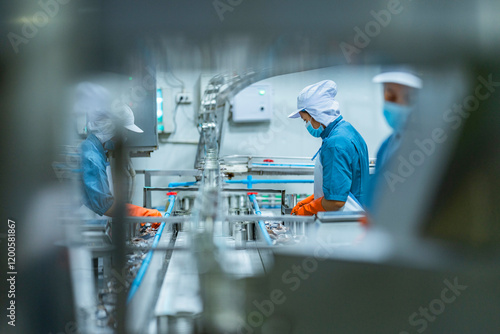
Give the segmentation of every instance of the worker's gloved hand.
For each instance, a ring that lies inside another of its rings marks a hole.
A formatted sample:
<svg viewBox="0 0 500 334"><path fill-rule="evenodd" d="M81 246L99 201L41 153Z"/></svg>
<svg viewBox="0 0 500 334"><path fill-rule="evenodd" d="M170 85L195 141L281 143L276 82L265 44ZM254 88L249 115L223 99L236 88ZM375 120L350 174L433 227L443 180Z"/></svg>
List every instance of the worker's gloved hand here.
<svg viewBox="0 0 500 334"><path fill-rule="evenodd" d="M298 203L297 204L293 209L291 213L292 214L297 214L295 213L299 210L298 209L307 204L308 204L314 200L314 195L312 195L303 200Z"/></svg>
<svg viewBox="0 0 500 334"><path fill-rule="evenodd" d="M131 204L127 204L127 211L129 216L135 216L156 217L161 217L163 216L160 211L159 211L155 209L149 209L138 206ZM160 225L160 223L152 223L152 227L157 229ZM143 225L142 223L141 226Z"/></svg>
<svg viewBox="0 0 500 334"><path fill-rule="evenodd" d="M161 217L162 215L158 210L154 209L150 209L141 207L136 205L130 204L127 203L127 207L128 215L131 216L145 216L152 217L157 216Z"/></svg>
<svg viewBox="0 0 500 334"><path fill-rule="evenodd" d="M311 201L311 202L300 207L295 213L296 215L309 216L310 216L322 211L327 211L323 208L322 203L322 201L323 197L322 197Z"/></svg>

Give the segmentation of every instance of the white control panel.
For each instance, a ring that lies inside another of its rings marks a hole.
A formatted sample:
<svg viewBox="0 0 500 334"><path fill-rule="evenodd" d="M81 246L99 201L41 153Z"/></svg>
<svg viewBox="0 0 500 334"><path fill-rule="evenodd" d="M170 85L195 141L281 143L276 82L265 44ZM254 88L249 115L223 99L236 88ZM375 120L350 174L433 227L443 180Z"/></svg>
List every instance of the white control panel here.
<svg viewBox="0 0 500 334"><path fill-rule="evenodd" d="M232 109L234 122L259 122L270 121L272 117L272 110L273 106L272 95L272 88L271 84L263 83L256 83L246 88L240 92L234 97Z"/></svg>

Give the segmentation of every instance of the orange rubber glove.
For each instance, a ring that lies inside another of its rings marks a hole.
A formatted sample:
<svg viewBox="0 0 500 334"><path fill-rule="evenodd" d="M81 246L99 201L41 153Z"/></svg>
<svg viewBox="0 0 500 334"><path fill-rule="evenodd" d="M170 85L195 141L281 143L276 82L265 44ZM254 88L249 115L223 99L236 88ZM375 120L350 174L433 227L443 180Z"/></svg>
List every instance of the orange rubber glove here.
<svg viewBox="0 0 500 334"><path fill-rule="evenodd" d="M323 197L316 199L311 202L300 207L295 213L296 215L309 216L310 216L322 211L326 211L323 207L321 202L322 202Z"/></svg>
<svg viewBox="0 0 500 334"><path fill-rule="evenodd" d="M303 206L307 204L308 204L314 200L314 195L312 195L303 200L298 203L297 204L293 209L291 213L292 214L296 214L297 210Z"/></svg>
<svg viewBox="0 0 500 334"><path fill-rule="evenodd" d="M154 209L149 209L126 203L128 214L130 216L135 216L154 217L162 217L163 215L158 210ZM159 227L161 223L152 223L152 227L154 228L158 228ZM145 224L141 224L142 227Z"/></svg>
<svg viewBox="0 0 500 334"><path fill-rule="evenodd" d="M364 216L362 217L358 220L361 224L363 226L368 227L370 224L370 218L368 216Z"/></svg>

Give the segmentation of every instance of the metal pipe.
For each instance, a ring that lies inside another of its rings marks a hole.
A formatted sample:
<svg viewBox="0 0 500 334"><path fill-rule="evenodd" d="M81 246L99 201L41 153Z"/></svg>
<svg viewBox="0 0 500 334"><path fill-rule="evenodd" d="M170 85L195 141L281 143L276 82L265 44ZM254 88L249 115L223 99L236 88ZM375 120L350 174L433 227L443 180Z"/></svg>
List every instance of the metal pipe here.
<svg viewBox="0 0 500 334"><path fill-rule="evenodd" d="M177 216L173 217L168 217L167 219L159 217L125 217L124 220L125 223L133 223L142 222L151 223L161 221L168 223L183 223L191 221L192 218L189 216ZM272 216L266 217L267 221L299 222L310 223L315 223L315 216L306 216L276 215L278 216ZM242 221L256 221L260 219L260 215L228 215L223 219L230 222ZM341 219L350 219L351 212L349 215L344 214L342 215L337 215L336 218ZM322 215L317 216L322 219L324 219ZM359 215L355 217L361 217L364 215ZM329 216L324 218L329 219Z"/></svg>
<svg viewBox="0 0 500 334"><path fill-rule="evenodd" d="M136 174L145 174L147 173L152 176L169 176L167 175L176 176L191 176L198 177L202 175L201 170L195 169L191 170L135 170Z"/></svg>
<svg viewBox="0 0 500 334"><path fill-rule="evenodd" d="M236 223L235 226L234 236L235 242L235 247L240 249L245 247L247 238L247 232L245 228L244 227L243 223Z"/></svg>
<svg viewBox="0 0 500 334"><path fill-rule="evenodd" d="M257 166L276 167L309 167L313 168L314 166L314 164L286 164L268 163L253 163L252 166Z"/></svg>
<svg viewBox="0 0 500 334"><path fill-rule="evenodd" d="M264 221L260 220L259 219L258 224L258 225L262 233L264 238L268 245L273 245L272 239L270 237L265 226L265 225ZM255 194L250 194L248 195L250 200L253 204L256 216L257 215L262 215L258 204L256 199Z"/></svg>
<svg viewBox="0 0 500 334"><path fill-rule="evenodd" d="M180 187L144 187L144 192L151 191L171 191L175 192L186 191L198 191L200 187L194 187L190 186L192 187L184 187L186 188ZM262 189L258 188L260 189L251 189L256 192L269 193L275 193L282 194L283 190L269 189ZM223 192L234 193L246 193L247 189L224 188L222 190Z"/></svg>
<svg viewBox="0 0 500 334"><path fill-rule="evenodd" d="M262 205L261 208L268 209L280 209L281 207L281 205Z"/></svg>
<svg viewBox="0 0 500 334"><path fill-rule="evenodd" d="M143 206L146 207L150 208L151 206L152 200L152 196L151 192L144 192L144 197ZM144 180L145 184L145 187L151 187L151 174L147 171L143 174L145 175Z"/></svg>
<svg viewBox="0 0 500 334"><path fill-rule="evenodd" d="M266 221L277 221L290 222L294 222L315 223L315 216L296 216L286 215L287 216L278 215L276 216L270 216L266 217ZM230 215L225 217L225 220L230 222L241 221L256 221L260 218L257 214L255 215L237 215L232 216Z"/></svg>
<svg viewBox="0 0 500 334"><path fill-rule="evenodd" d="M143 261L139 270L130 288L127 300L127 304L130 302L141 284L149 265L154 252L154 248L156 248L158 244L165 226L165 222L162 222L157 232L153 241L152 248L148 253ZM164 216L168 218L173 210L176 198L176 195L169 195L169 206Z"/></svg>
<svg viewBox="0 0 500 334"><path fill-rule="evenodd" d="M258 159L263 159L284 160L306 160L310 161L310 157L300 157L280 156L271 156L273 157L265 156L260 156L240 155L232 155L228 156L224 156L223 159L247 159L251 158Z"/></svg>
<svg viewBox="0 0 500 334"><path fill-rule="evenodd" d="M191 221L192 218L189 216L175 216L171 217L125 217L124 220L125 223L139 223L137 222L146 223L153 223L157 222L174 223L183 223Z"/></svg>
<svg viewBox="0 0 500 334"><path fill-rule="evenodd" d="M131 251L137 251L139 250L144 251L148 251L150 250L155 252L160 251L192 251L192 248L186 246L186 247L173 246L157 247L153 249L152 249L148 247L134 247L128 246L127 245L126 250ZM258 245L254 246L251 244L247 243L245 247L248 248L253 248L261 250L274 249L276 249L275 246L267 246ZM292 245L283 245L279 248L282 249L285 247L294 248L294 246ZM228 249L237 249L236 247L224 246Z"/></svg>
<svg viewBox="0 0 500 334"><path fill-rule="evenodd" d="M124 226L121 224L125 215L126 209L126 200L124 184L125 177L124 168L126 161L124 143L123 129L120 129L117 133L118 140L115 143L115 148L114 153L115 159L111 160L112 164L112 169L114 180L113 185L114 191L114 195L115 214L113 218L113 231L112 241L114 248L112 256L113 262L112 268L118 272L124 267L126 262L125 251L125 246L126 232ZM118 289L116 299L116 329L117 333L126 333L126 292Z"/></svg>
<svg viewBox="0 0 500 334"><path fill-rule="evenodd" d="M321 212L317 214L317 220L323 223L337 223L354 222L358 222L367 215L363 210L358 212L349 212L345 213L341 212Z"/></svg>

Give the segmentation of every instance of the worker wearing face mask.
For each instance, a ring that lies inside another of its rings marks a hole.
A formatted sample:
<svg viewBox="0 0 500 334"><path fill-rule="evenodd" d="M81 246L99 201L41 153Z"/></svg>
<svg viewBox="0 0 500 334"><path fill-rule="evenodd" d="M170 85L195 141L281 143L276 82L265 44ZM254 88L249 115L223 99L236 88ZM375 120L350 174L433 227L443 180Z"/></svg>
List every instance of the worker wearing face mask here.
<svg viewBox="0 0 500 334"><path fill-rule="evenodd" d="M134 124L135 120L132 110L125 103L112 110L109 92L104 87L89 83L82 83L77 88L77 108L87 114L87 129L89 133L86 139L81 145L81 158L83 193L83 204L89 209L100 216L104 215L111 217L115 215L115 203L113 192L112 175L107 153L114 149L114 142L117 131L116 126L121 126L130 131L140 133L144 131ZM127 203L127 213L131 216L163 216L158 210L149 209ZM131 179L136 174L131 166L130 158L124 172Z"/></svg>
<svg viewBox="0 0 500 334"><path fill-rule="evenodd" d="M388 160L391 155L396 151L400 144L402 131L407 120L414 106L412 101L415 95L415 89L422 89L422 80L411 73L403 72L387 72L378 75L373 78L373 82L378 83L383 83L384 87L384 96L383 113L386 120L389 125L394 131L382 144L377 154L377 172L381 169Z"/></svg>
<svg viewBox="0 0 500 334"><path fill-rule="evenodd" d="M376 173L372 178L370 182L365 204L366 209L372 214L376 213L377 205L376 207L377 190L381 184L383 177L381 172L385 167L390 159L400 146L402 138L402 133L408 118L414 107L414 99L416 94L416 90L422 88L422 80L411 73L400 71L392 71L379 74L373 78L373 82L383 84L384 101L383 104L383 114L389 126L393 129L393 133L383 142L378 151L376 165Z"/></svg>
<svg viewBox="0 0 500 334"><path fill-rule="evenodd" d="M315 162L314 183L314 194L296 205L291 214L302 215L313 215L321 211L335 211L342 210L349 199L362 204L366 190L365 188L368 175L368 152L366 144L363 138L351 124L344 120L340 113L339 104L335 97L337 93L337 84L330 80L325 80L304 88L299 95L297 101L297 110L287 117L292 118L301 117L308 132L314 137L322 138L322 145L313 158Z"/></svg>

